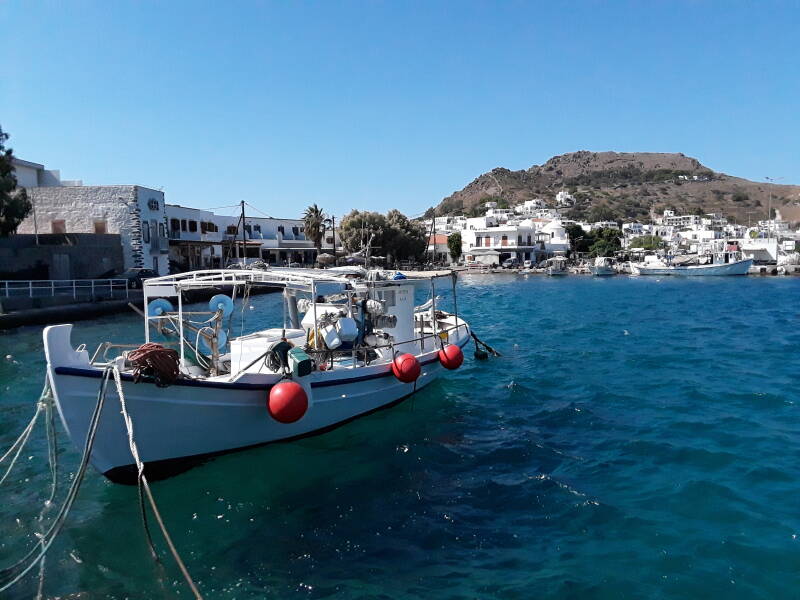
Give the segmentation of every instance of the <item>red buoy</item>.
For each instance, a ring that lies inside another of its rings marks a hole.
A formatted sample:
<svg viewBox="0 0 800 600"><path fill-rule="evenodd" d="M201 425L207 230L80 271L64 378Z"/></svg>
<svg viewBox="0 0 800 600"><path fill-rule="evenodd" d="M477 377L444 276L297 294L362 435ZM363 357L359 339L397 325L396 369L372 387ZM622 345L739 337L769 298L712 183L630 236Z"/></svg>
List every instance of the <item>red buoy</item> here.
<svg viewBox="0 0 800 600"><path fill-rule="evenodd" d="M439 360L444 367L450 370L454 370L460 367L463 362L464 357L461 348L457 345L453 344L449 344L438 351Z"/></svg>
<svg viewBox="0 0 800 600"><path fill-rule="evenodd" d="M272 418L282 423L289 424L297 421L305 414L308 408L308 397L303 387L295 381L283 381L271 387L267 403L268 410Z"/></svg>
<svg viewBox="0 0 800 600"><path fill-rule="evenodd" d="M395 376L401 381L405 383L410 383L416 381L420 374L421 370L420 364L414 355L408 353L396 356L392 364L392 370Z"/></svg>

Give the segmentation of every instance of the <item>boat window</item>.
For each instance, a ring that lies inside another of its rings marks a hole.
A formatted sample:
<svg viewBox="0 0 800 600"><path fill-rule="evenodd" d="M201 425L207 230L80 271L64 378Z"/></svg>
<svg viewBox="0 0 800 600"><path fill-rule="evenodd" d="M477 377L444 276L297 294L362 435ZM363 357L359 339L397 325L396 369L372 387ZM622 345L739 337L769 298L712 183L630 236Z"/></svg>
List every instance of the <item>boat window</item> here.
<svg viewBox="0 0 800 600"><path fill-rule="evenodd" d="M395 300L395 290L384 290L378 292L378 296L380 300L384 301L387 308L390 307L395 306L396 301Z"/></svg>

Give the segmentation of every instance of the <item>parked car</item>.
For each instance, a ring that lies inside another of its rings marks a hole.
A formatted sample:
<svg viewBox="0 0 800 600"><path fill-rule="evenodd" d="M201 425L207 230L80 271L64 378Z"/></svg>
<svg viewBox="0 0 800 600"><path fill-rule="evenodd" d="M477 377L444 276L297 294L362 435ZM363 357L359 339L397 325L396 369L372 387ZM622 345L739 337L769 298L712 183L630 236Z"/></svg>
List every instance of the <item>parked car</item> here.
<svg viewBox="0 0 800 600"><path fill-rule="evenodd" d="M141 289L143 281L150 278L157 277L159 276L154 270L145 268L130 268L125 271L115 278L122 279L127 279L129 288L134 289Z"/></svg>
<svg viewBox="0 0 800 600"><path fill-rule="evenodd" d="M515 268L519 267L519 261L516 257L512 257L505 260L502 264L502 268L504 269L508 269Z"/></svg>

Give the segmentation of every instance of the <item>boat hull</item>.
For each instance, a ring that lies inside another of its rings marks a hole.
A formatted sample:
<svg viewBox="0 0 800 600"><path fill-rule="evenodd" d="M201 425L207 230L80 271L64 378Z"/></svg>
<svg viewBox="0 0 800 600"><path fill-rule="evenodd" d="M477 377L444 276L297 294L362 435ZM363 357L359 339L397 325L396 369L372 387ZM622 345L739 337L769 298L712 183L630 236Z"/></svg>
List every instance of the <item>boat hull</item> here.
<svg viewBox="0 0 800 600"><path fill-rule="evenodd" d="M605 266L590 266L589 269L591 273L595 276L609 276L617 274L613 267Z"/></svg>
<svg viewBox="0 0 800 600"><path fill-rule="evenodd" d="M746 275L752 265L752 259L744 260L726 264L712 265L702 265L659 267L650 267L631 265L632 274L637 275L680 276L719 276Z"/></svg>
<svg viewBox="0 0 800 600"><path fill-rule="evenodd" d="M160 479L176 474L212 456L279 441L287 441L323 433L354 419L395 404L434 381L442 371L437 349L428 342L428 350L417 355L422 367L417 383L403 383L394 377L389 364L314 373L299 380L309 397L309 410L296 423L284 424L272 419L266 407L270 388L281 380L278 375L250 375L234 382L183 380L163 389L150 382L135 383L130 375L123 374L122 387L138 447L149 478ZM64 354L63 333L54 337L45 330L45 345L48 356L48 370L60 416L73 442L82 448L102 380L103 369L73 360L55 360L59 353ZM110 381L91 456L92 465L114 482L135 483L136 475L116 387ZM466 324L455 342L462 346L470 340Z"/></svg>

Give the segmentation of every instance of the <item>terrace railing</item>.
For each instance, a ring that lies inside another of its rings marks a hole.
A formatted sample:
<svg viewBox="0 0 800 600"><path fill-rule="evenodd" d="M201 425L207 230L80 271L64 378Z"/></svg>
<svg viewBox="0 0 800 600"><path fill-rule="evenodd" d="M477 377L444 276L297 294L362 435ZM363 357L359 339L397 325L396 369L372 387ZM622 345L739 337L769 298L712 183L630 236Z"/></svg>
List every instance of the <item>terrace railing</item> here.
<svg viewBox="0 0 800 600"><path fill-rule="evenodd" d="M116 294L122 297L129 298L129 283L127 279L74 279L70 280L0 280L0 296L7 298L20 297L38 298L43 297L71 297L75 299L91 297L98 295L107 295L113 298Z"/></svg>

